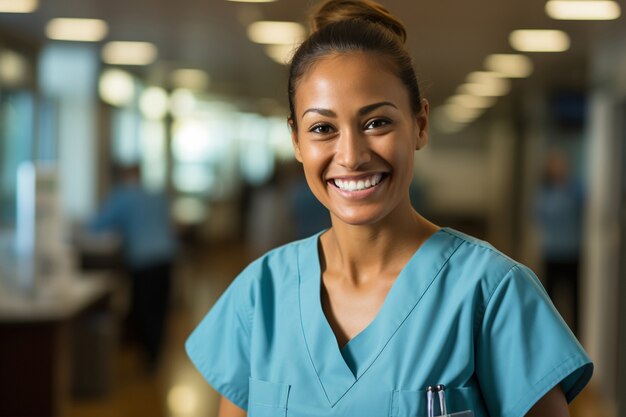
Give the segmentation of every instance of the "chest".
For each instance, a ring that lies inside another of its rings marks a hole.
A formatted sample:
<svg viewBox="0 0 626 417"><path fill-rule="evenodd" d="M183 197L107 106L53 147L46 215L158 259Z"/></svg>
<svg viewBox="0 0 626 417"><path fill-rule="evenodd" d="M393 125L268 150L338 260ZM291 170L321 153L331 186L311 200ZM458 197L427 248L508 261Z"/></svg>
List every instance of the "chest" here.
<svg viewBox="0 0 626 417"><path fill-rule="evenodd" d="M374 282L360 285L355 285L335 276L322 276L322 284L320 298L324 314L337 340L339 346L343 347L353 338L367 327L374 319L383 305L393 283L394 278L384 277Z"/></svg>

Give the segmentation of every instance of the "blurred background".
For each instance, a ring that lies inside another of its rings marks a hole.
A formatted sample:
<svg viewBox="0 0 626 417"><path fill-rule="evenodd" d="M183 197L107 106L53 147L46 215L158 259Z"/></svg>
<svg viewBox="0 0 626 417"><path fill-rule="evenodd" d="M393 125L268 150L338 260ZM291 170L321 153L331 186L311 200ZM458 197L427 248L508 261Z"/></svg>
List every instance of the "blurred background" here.
<svg viewBox="0 0 626 417"><path fill-rule="evenodd" d="M286 64L293 49L307 34L306 18L316 3L308 0L243 1L155 0L0 0L0 416L213 416L218 398L186 358L183 341L238 272L267 249L328 227L328 218L305 187L300 167L294 160L287 123ZM430 146L417 153L412 198L417 209L435 222L482 238L538 272L558 309L596 363L592 384L571 407L572 416L626 416L626 306L626 223L626 29L623 0L499 2L495 0L416 2L388 0L383 4L405 23L423 94L432 103ZM158 275L158 283L141 278Z"/></svg>

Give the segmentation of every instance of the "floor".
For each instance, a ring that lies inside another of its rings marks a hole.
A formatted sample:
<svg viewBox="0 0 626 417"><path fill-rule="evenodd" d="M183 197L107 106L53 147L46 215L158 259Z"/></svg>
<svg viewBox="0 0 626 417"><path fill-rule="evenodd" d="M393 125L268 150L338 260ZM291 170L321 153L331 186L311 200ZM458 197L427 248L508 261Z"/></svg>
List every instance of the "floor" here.
<svg viewBox="0 0 626 417"><path fill-rule="evenodd" d="M242 255L241 248L236 245L219 246L202 252L185 254L177 272L177 283L173 298L173 307L168 326L168 335L161 367L154 373L149 373L142 367L139 352L132 344L119 344L114 351L112 376L108 394L70 400L64 408L63 417L188 417L215 416L218 398L217 394L204 380L187 359L183 344L185 339L212 304L250 257ZM604 409L593 386L588 388L572 403L570 412L572 417L611 416L611 410Z"/></svg>

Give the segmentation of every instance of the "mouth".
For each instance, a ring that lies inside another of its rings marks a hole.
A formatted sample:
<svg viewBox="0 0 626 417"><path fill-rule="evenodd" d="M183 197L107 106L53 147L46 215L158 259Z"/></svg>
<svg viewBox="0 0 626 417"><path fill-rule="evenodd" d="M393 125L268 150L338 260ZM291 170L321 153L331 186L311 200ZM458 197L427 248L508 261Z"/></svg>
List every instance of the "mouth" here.
<svg viewBox="0 0 626 417"><path fill-rule="evenodd" d="M385 173L377 173L371 175L352 179L344 178L335 178L327 181L336 187L343 191L352 192L357 191L361 191L376 187L382 181L389 175Z"/></svg>

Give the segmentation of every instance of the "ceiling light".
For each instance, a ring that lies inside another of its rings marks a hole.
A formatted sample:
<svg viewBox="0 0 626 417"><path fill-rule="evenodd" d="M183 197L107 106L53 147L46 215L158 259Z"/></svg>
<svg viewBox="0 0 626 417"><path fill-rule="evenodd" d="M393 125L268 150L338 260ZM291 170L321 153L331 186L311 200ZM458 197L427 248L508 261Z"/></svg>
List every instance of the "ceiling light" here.
<svg viewBox="0 0 626 417"><path fill-rule="evenodd" d="M208 87L210 81L210 77L205 71L197 69L176 69L170 76L170 80L174 87L175 88L180 88L199 91L204 90Z"/></svg>
<svg viewBox="0 0 626 417"><path fill-rule="evenodd" d="M491 97L498 96L502 96L506 94L510 91L510 81L507 79L502 77L502 74L488 71L477 71L470 73L467 77L467 83L460 87L459 93L463 93L478 96L486 96Z"/></svg>
<svg viewBox="0 0 626 417"><path fill-rule="evenodd" d="M304 28L301 24L293 22L263 21L257 21L248 26L247 34L250 40L256 43L265 44L282 44L293 45L302 42L306 33Z"/></svg>
<svg viewBox="0 0 626 417"><path fill-rule="evenodd" d="M38 7L38 0L0 0L0 13L30 13L35 11Z"/></svg>
<svg viewBox="0 0 626 417"><path fill-rule="evenodd" d="M570 43L569 36L565 32L557 30L514 30L509 37L509 41L512 47L518 51L531 52L561 52L569 49Z"/></svg>
<svg viewBox="0 0 626 417"><path fill-rule="evenodd" d="M127 72L117 69L108 69L103 71L100 77L98 87L100 96L103 101L112 105L122 107L128 105L133 101L135 93L135 83L133 77Z"/></svg>
<svg viewBox="0 0 626 417"><path fill-rule="evenodd" d="M27 60L21 55L15 52L8 50L0 50L0 85L15 87L25 83L27 79L29 67Z"/></svg>
<svg viewBox="0 0 626 417"><path fill-rule="evenodd" d="M616 1L608 0L549 0L546 4L545 8L547 15L554 19L567 20L613 20L618 18L621 14L621 10L619 5Z"/></svg>
<svg viewBox="0 0 626 417"><path fill-rule="evenodd" d="M265 46L265 51L268 56L273 60L278 63L282 65L286 65L290 62L293 55L295 51L295 46L287 44L288 45L269 45Z"/></svg>
<svg viewBox="0 0 626 417"><path fill-rule="evenodd" d="M157 49L153 44L146 42L126 42L117 41L107 43L102 50L102 59L105 63L115 65L147 65L153 62L157 56Z"/></svg>
<svg viewBox="0 0 626 417"><path fill-rule="evenodd" d="M226 0L229 1L233 2L252 3L267 3L277 1L275 0Z"/></svg>
<svg viewBox="0 0 626 417"><path fill-rule="evenodd" d="M494 97L506 95L510 89L510 84L498 84L500 85L492 84L493 85L474 83L467 83L460 86L457 91L460 94L466 94L478 96L483 97Z"/></svg>
<svg viewBox="0 0 626 417"><path fill-rule="evenodd" d="M455 103L467 108L474 109L483 109L488 108L494 105L496 100L494 97L482 96L478 96L467 94L458 94L451 97L447 102Z"/></svg>
<svg viewBox="0 0 626 417"><path fill-rule="evenodd" d="M105 38L108 32L108 26L105 21L98 19L55 18L49 21L46 27L46 34L48 38L56 40L92 42L97 42Z"/></svg>
<svg viewBox="0 0 626 417"><path fill-rule="evenodd" d="M165 116L168 110L169 100L167 93L164 89L157 87L147 87L142 93L140 97L139 104L140 111L146 119L153 120L160 120Z"/></svg>
<svg viewBox="0 0 626 417"><path fill-rule="evenodd" d="M196 107L196 99L194 95L191 91L181 88L173 91L170 97L170 110L173 115L178 118L183 118L192 114Z"/></svg>
<svg viewBox="0 0 626 417"><path fill-rule="evenodd" d="M443 106L444 111L450 120L457 123L468 123L473 121L483 113L483 109L471 109L460 105L456 103L448 103Z"/></svg>
<svg viewBox="0 0 626 417"><path fill-rule="evenodd" d="M466 125L466 123L461 123L451 120L447 113L445 106L441 107L441 106L434 109L432 113L432 118L434 126L439 132L446 134L453 134L458 132L462 130Z"/></svg>
<svg viewBox="0 0 626 417"><path fill-rule="evenodd" d="M533 71L533 65L531 59L525 56L518 54L493 54L486 57L484 65L487 70L499 73L508 78L522 78L530 76Z"/></svg>

